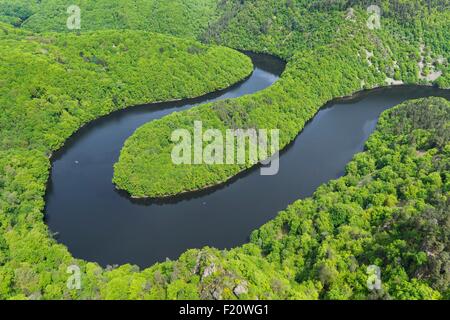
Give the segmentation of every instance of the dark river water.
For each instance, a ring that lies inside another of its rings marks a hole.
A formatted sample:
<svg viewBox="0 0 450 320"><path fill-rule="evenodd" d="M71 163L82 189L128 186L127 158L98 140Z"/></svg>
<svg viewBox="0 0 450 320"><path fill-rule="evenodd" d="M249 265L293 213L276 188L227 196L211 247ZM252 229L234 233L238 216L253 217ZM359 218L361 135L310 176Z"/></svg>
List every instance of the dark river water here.
<svg viewBox="0 0 450 320"><path fill-rule="evenodd" d="M250 54L256 67L251 77L242 83L222 92L187 101L140 106L117 112L89 124L68 140L67 145L54 154L46 202L46 221L60 243L64 243L75 257L108 265L130 263L145 267L169 258L174 259L188 249L209 246L221 249L230 248L246 243L251 232L275 217L277 213L296 200L310 196L322 184L343 175L346 165L355 154L363 150L365 142L374 130L379 116L383 111L408 99L430 96L443 96L450 100L450 92L428 87L407 86L378 89L360 93L349 99L333 101L322 109L292 144L282 152L279 175L273 176L261 176L258 169L251 170L241 175L226 185L208 191L163 201L149 200L133 200L115 189L112 183L113 166L125 141L138 128L148 122L174 112L189 108L196 104L253 93L268 87L276 81L284 69L284 63L272 57L262 55Z"/></svg>

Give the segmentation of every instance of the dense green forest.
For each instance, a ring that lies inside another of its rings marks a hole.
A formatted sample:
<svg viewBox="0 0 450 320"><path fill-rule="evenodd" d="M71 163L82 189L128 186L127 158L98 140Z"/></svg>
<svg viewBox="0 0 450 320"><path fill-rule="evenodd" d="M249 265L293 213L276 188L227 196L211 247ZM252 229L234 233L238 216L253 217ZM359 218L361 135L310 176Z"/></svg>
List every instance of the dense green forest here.
<svg viewBox="0 0 450 320"><path fill-rule="evenodd" d="M427 59L433 59L438 56L450 57L449 38L450 11L442 13L434 12L419 21L411 21L412 26L400 24L397 20L403 21L400 17L386 18L387 27L373 32L366 27L367 16L361 11L356 11L352 20L346 19L347 12L330 8L307 15L307 7L298 9L298 15L306 16L312 26L299 27L300 31L311 29L311 39L304 39L303 33L283 29L281 34L270 30L279 30L282 26L272 27L266 33L249 28L258 24L259 20L267 21L254 12L268 15L275 10L281 18L283 26L293 9L270 1L259 4L251 2L239 9L236 17L220 27L211 27L210 35L215 35L214 28L225 29L219 40L233 47L245 48L277 54L289 61L286 72L277 84L258 94L237 99L222 101L181 112L150 123L138 130L126 143L115 169L114 184L137 197L163 197L201 189L224 182L256 163L248 161L246 165L177 165L170 161L174 143L167 144L174 126L192 131L194 122L201 120L204 127L222 130L224 137L226 129L248 128L267 129L280 129L281 148L289 144L304 126L326 102L336 97L346 96L360 90L389 84L393 81L410 84L427 82L420 73L419 63L425 53L420 50L421 46L427 48ZM441 21L445 34L434 33L436 21ZM444 87L449 85L446 73L436 83ZM432 31L435 37L428 37L428 46L421 40ZM447 72L448 65L441 64L443 72ZM293 36L286 38L281 35L288 32ZM443 14L447 18L439 20ZM302 40L295 38L302 35ZM261 36L255 38L254 33ZM236 20L241 24L236 26Z"/></svg>
<svg viewBox="0 0 450 320"><path fill-rule="evenodd" d="M64 248L53 243L43 220L44 197L50 164L49 155L61 146L69 136L87 122L116 110L138 104L194 97L229 86L248 76L254 70L250 59L241 53L224 47L203 45L195 41L141 31L101 31L78 34L73 33L61 34L54 33L38 34L14 28L6 24L0 24L0 106L0 195L0 298L11 296L10 286L15 286L18 291L28 296L28 289L21 287L21 281L31 288L38 284L28 277L51 280L48 276L56 271L49 271L57 266L43 261L72 260ZM24 253L21 246L29 253Z"/></svg>
<svg viewBox="0 0 450 320"><path fill-rule="evenodd" d="M239 53L223 47L208 47L191 40L183 40L157 34L134 31L101 31L80 36L72 34L58 34L38 35L26 32L18 32L4 25L0 29L1 53L2 57L0 99L2 106L2 112L0 116L1 130L1 148L5 150L15 147L35 149L39 148L49 152L60 146L71 133L83 124L100 116L128 106L150 102L165 101L199 96L216 90L225 88L248 76L253 69L249 58Z"/></svg>
<svg viewBox="0 0 450 320"><path fill-rule="evenodd" d="M274 220L252 234L251 243L230 251L220 251L210 248L188 251L177 260L158 264L141 272L135 267L128 265L113 269L102 270L97 264L79 262L83 267L83 285L81 291L68 291L65 286L65 266L74 262L62 246L54 244L50 239L34 230L26 235L8 231L5 239L10 246L2 261L9 261L0 269L3 281L2 297L26 298L175 299L233 299L237 298L288 299L449 299L449 201L450 102L440 98L430 98L407 102L383 114L376 132L367 143L367 151L358 155L348 166L346 176L321 187L312 198L300 201L292 205ZM367 268L371 265L378 265L382 271L382 290L372 292L367 289ZM33 171L39 164L15 158L16 167L22 162L22 179L33 177Z"/></svg>
<svg viewBox="0 0 450 320"><path fill-rule="evenodd" d="M172 0L168 1L150 0L99 0L95 1L71 0L0 0L0 20L18 26L37 32L52 31L67 32L66 23L68 17L67 8L72 5L78 5L81 10L81 30L122 29L133 29L150 31L194 38L198 36L218 14L216 0L198 0L194 1Z"/></svg>
<svg viewBox="0 0 450 320"><path fill-rule="evenodd" d="M200 166L185 172L165 163L169 127L191 127L194 118L216 128L239 127L283 128L281 145L290 142L324 103L334 97L350 94L358 90L387 84L392 79L409 83L430 83L425 76L434 70L443 72L434 84L449 88L449 10L447 1L380 1L384 11L382 29L370 31L366 28L365 1L298 0L160 1L82 1L88 7L84 30L80 33L35 33L64 30L63 1L32 1L0 0L0 20L16 26L0 25L0 265L0 299L277 299L450 299L449 225L450 105L446 100L435 98L407 102L383 114L376 132L367 143L367 151L358 155L348 166L346 176L323 186L311 198L294 203L275 219L252 234L250 243L228 252L209 248L188 251L175 261L167 261L143 270L131 265L103 268L94 263L74 259L65 247L54 240L43 220L44 196L49 173L49 154L62 145L69 135L86 122L117 109L140 103L189 97L224 87L248 75L251 70L250 60L229 48L200 46L196 41L131 30L84 32L101 29L140 29L183 36L230 47L272 53L289 61L286 72L275 86L255 95L199 107L172 115L144 126L128 141L116 170L116 183L138 195L165 195L202 187L212 182L222 181L244 169L238 166L210 168ZM145 175L140 178L122 165L132 153L149 146L161 153L137 159L162 176ZM382 269L382 291L370 292L367 287L367 267L375 264ZM81 290L68 290L66 267L78 264L83 272ZM150 145L138 139L149 134L156 138ZM422 58L430 63L423 71L419 65ZM355 7L354 17L347 9ZM144 9L155 5L149 14ZM144 67L148 73L137 72Z"/></svg>

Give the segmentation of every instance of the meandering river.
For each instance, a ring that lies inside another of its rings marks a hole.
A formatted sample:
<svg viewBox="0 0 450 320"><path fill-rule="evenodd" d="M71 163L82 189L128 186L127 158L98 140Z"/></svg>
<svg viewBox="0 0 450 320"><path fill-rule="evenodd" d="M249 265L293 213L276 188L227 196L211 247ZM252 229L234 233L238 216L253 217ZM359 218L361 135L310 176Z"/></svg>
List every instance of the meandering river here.
<svg viewBox="0 0 450 320"><path fill-rule="evenodd" d="M260 171L256 169L248 171L227 184L211 190L162 202L153 200L132 200L126 195L116 190L112 182L114 164L126 139L138 128L148 122L174 112L190 108L197 104L254 93L272 85L284 71L284 63L273 57L248 53L256 66L253 74L245 81L224 91L185 101L145 105L122 110L92 122L71 137L63 148L54 154L46 199L46 221L58 241L66 245L75 257L108 265L130 263L145 267L169 258L174 259L188 249L209 246L222 249L234 247L246 243L251 232L275 217L277 213L296 200L310 196L321 184L343 175L346 165L355 154L363 150L366 141L375 128L379 116L383 111L408 99L430 96L443 96L450 100L450 92L429 87L406 86L378 89L360 93L349 99L333 101L323 108L289 147L282 151L279 174L275 176L260 176Z"/></svg>

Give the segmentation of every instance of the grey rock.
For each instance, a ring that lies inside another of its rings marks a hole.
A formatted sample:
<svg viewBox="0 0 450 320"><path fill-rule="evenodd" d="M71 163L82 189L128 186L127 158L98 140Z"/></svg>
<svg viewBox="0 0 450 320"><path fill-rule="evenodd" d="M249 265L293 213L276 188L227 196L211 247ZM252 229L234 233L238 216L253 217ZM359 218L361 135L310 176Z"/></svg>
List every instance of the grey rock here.
<svg viewBox="0 0 450 320"><path fill-rule="evenodd" d="M244 282L236 286L233 291L236 296L240 296L240 295L248 293L247 283Z"/></svg>
<svg viewBox="0 0 450 320"><path fill-rule="evenodd" d="M214 263L210 263L212 264L206 268L205 269L203 273L202 279L203 277L203 279L208 277L214 274L216 271L217 270L215 265Z"/></svg>

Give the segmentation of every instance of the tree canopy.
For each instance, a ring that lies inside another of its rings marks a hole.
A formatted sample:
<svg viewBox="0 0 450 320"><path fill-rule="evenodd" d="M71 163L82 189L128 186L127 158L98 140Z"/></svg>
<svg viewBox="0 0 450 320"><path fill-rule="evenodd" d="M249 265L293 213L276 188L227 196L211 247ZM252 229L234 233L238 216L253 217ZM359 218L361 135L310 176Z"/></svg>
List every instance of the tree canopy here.
<svg viewBox="0 0 450 320"><path fill-rule="evenodd" d="M228 86L249 74L251 67L249 59L233 50L149 32L167 33L237 48L271 53L288 60L288 67L278 83L258 94L199 107L160 120L144 126L128 141L116 170L115 182L138 195L167 195L221 181L243 170L247 166L185 169L196 178L187 180L185 171L170 167L165 161L169 150L166 143L170 127L189 126L195 118L221 130L238 125L244 127L282 128L282 147L292 140L323 104L334 97L350 94L358 90L387 84L387 78L412 83L431 84L426 75L433 70L443 73L433 84L449 88L449 15L448 0L375 0L383 9L382 30L369 30L365 27L368 1L292 0L164 1L70 1L83 7L83 33L64 31L67 3L59 0L0 0L0 35L0 299L403 299L450 299L449 197L450 187L449 101L438 98L409 101L384 113L364 152L355 156L343 178L325 184L310 198L294 203L274 219L253 233L248 244L226 251L209 248L188 251L175 261L167 261L143 270L131 265L103 268L97 264L75 259L63 245L58 244L44 222L45 195L50 167L49 155L63 144L72 133L85 123L115 110L142 103L190 97ZM137 168L124 166L128 156L139 150L141 138L154 133L153 145L162 152L138 160L162 175L130 180ZM67 266L79 265L82 276L81 290L69 290ZM377 266L381 272L381 289L372 291L367 286L369 266ZM148 182L162 181L156 188Z"/></svg>

